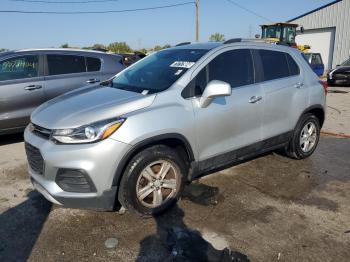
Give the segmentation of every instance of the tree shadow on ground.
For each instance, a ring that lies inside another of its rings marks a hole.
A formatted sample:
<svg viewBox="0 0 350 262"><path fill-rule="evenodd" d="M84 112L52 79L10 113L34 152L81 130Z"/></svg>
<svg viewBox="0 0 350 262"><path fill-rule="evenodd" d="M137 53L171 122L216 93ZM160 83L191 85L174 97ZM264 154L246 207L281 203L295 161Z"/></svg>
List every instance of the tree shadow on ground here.
<svg viewBox="0 0 350 262"><path fill-rule="evenodd" d="M50 212L52 204L42 197L39 193L33 191L28 194L28 199L24 202L14 207L9 209L0 215L0 261L27 261L38 238L45 222Z"/></svg>
<svg viewBox="0 0 350 262"><path fill-rule="evenodd" d="M226 248L222 250L215 249L212 244L203 238L200 232L189 228L184 221L185 212L176 204L172 209L161 215L154 216L157 226L157 230L156 234L144 238L140 243L140 251L136 261L141 262L147 261L184 262L196 261L221 262L235 261L236 262L248 262L249 260L247 256L241 253ZM198 204L205 205L216 204L218 193L218 188L195 183L188 186L184 191L183 197Z"/></svg>

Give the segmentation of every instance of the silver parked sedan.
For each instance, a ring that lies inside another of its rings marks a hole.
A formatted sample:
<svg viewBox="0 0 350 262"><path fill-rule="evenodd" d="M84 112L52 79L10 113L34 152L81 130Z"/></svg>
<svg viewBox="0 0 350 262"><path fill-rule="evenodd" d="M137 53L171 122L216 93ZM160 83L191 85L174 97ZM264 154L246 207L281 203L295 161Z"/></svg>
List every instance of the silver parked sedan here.
<svg viewBox="0 0 350 262"><path fill-rule="evenodd" d="M29 118L32 111L38 106L44 102L57 96L77 88L103 81L110 78L125 68L122 61L122 57L118 55L108 54L102 52L67 49L33 49L29 50L12 51L0 53L0 134L13 133L22 131L29 122Z"/></svg>

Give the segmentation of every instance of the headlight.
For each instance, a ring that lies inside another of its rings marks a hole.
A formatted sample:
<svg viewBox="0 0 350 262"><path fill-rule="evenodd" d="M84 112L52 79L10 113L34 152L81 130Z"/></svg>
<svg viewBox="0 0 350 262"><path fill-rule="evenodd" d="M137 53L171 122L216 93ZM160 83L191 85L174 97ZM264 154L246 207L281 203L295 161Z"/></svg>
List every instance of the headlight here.
<svg viewBox="0 0 350 262"><path fill-rule="evenodd" d="M95 142L106 139L111 135L122 125L125 120L126 119L118 118L116 119L111 119L97 122L77 128L73 129L63 129L53 130L52 139L57 142L67 144L90 143Z"/></svg>

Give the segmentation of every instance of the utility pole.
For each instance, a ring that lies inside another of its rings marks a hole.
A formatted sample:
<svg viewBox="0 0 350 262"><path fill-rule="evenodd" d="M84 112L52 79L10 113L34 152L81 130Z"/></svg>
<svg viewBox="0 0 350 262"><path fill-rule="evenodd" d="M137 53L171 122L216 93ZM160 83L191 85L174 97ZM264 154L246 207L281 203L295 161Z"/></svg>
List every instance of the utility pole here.
<svg viewBox="0 0 350 262"><path fill-rule="evenodd" d="M199 24L199 0L196 0L196 4L195 2L196 8L196 41L199 42L199 29L200 25Z"/></svg>

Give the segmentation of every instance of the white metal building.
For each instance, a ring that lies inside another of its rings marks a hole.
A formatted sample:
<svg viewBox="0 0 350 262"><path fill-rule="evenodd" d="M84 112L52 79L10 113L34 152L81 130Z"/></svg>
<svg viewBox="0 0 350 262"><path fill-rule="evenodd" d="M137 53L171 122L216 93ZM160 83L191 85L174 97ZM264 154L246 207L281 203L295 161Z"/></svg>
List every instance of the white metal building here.
<svg viewBox="0 0 350 262"><path fill-rule="evenodd" d="M306 44L311 46L310 52L321 53L322 58L326 69L332 68L346 60L350 55L350 0L337 0L288 21L289 22L298 24L299 28L296 39L297 44ZM300 27L303 27L304 31L305 32L301 33Z"/></svg>

